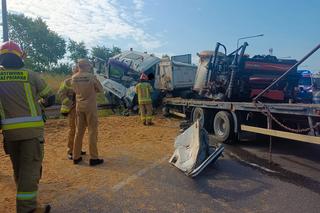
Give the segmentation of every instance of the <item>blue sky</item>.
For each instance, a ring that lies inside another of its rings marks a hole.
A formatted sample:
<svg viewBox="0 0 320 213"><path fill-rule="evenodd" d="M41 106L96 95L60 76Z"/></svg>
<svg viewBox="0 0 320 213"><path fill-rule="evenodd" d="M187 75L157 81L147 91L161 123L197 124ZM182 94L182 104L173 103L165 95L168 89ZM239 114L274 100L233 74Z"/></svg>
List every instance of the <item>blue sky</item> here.
<svg viewBox="0 0 320 213"><path fill-rule="evenodd" d="M202 50L213 49L217 41L225 44L230 52L236 48L237 38L259 34L265 34L261 37L247 40L250 46L247 51L250 55L261 54L268 54L268 49L273 48L273 55L280 57L288 57L300 59L320 42L320 1L314 0L301 1L297 0L286 1L276 0L261 1L255 0L150 0L59 0L52 1L46 0L9 0L8 5L8 11L21 12L33 17L42 16L47 22L49 27L65 37L69 37L78 41L83 40L89 47L99 43L108 46L115 45L127 50L131 47L137 50L152 52L160 55L166 53L170 55L192 53L196 60L196 53ZM320 71L320 50L303 64L301 68Z"/></svg>

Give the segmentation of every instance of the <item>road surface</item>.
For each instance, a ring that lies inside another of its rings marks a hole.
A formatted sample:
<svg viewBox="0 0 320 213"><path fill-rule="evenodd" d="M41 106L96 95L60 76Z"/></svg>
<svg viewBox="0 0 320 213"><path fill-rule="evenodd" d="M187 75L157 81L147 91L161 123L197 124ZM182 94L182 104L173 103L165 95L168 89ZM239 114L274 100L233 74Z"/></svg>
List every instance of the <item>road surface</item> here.
<svg viewBox="0 0 320 213"><path fill-rule="evenodd" d="M168 163L169 158L173 151L173 142L179 131L179 121L166 119L158 117L155 121L156 125L151 127L142 126L138 116L123 117L114 116L99 119L99 150L106 163L93 168L88 166L89 156L85 156L85 161L79 165L73 165L71 161L67 160L65 151L67 126L65 120L51 120L47 123L46 134L46 156L44 162L44 176L40 184L40 202L52 204L52 212L142 212L266 212L319 212L320 206L320 186L317 165L319 161L318 156L309 157L310 151L317 155L317 147L309 147L304 145L290 146L287 153L275 146L273 160L275 161L270 167L267 161L267 142L259 143L241 143L236 146L226 146L225 155L215 164L208 167L201 175L194 179L189 178ZM12 171L8 158L0 151L0 163L0 212L14 212L15 189L11 175ZM88 150L86 139L84 149ZM283 160L277 164L278 158Z"/></svg>

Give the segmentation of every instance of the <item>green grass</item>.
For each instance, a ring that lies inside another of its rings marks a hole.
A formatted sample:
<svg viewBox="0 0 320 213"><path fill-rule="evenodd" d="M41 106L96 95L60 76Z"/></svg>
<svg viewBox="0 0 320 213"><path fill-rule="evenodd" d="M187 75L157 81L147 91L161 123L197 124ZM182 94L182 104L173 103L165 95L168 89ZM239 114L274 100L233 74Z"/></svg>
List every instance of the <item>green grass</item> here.
<svg viewBox="0 0 320 213"><path fill-rule="evenodd" d="M72 76L61 75L57 74L41 73L41 77L45 80L48 85L54 92L55 94L59 90L60 84L67 78Z"/></svg>
<svg viewBox="0 0 320 213"><path fill-rule="evenodd" d="M49 73L41 73L41 77L45 80L49 87L53 90L55 94L58 92L60 85L64 80L70 77L70 75L51 74ZM106 109L102 109L104 110L99 110L98 113L99 116L102 117L108 116L114 114L112 111L113 110ZM101 94L97 94L97 103L100 104L106 104L108 103L103 93L99 93ZM56 104L61 104L61 102L57 96L56 97Z"/></svg>
<svg viewBox="0 0 320 213"><path fill-rule="evenodd" d="M115 114L111 111L113 110L107 109L101 109L103 110L99 110L98 113L99 117L105 117ZM108 102L104 94L103 93L99 93L98 95L97 93L97 103L100 104L108 104Z"/></svg>
<svg viewBox="0 0 320 213"><path fill-rule="evenodd" d="M104 94L103 93L99 93L98 95L97 93L97 103L100 104L107 104L108 102Z"/></svg>

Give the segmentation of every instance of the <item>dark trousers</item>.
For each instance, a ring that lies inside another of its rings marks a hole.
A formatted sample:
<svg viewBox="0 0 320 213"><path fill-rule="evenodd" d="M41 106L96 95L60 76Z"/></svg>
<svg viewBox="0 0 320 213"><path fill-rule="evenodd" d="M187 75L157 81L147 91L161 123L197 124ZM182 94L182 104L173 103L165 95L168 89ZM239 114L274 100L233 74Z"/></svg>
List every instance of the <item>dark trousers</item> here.
<svg viewBox="0 0 320 213"><path fill-rule="evenodd" d="M6 153L10 155L10 158L12 162L14 173L14 177L17 189L17 194L16 198L17 210L18 213L30 212L37 207L38 184L41 177L41 172L42 164L44 153L44 146L43 141L35 138L31 139L22 141L5 142L5 149Z"/></svg>

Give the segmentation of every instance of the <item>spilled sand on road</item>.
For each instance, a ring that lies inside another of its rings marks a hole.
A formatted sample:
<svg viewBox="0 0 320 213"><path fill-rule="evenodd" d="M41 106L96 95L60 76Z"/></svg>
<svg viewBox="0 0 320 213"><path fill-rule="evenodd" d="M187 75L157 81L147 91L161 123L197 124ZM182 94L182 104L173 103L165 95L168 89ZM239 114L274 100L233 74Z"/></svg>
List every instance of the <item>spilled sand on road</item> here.
<svg viewBox="0 0 320 213"><path fill-rule="evenodd" d="M84 156L84 162L79 165L73 165L71 160L67 160L66 153L67 133L68 129L66 119L54 120L49 120L46 125L46 129L45 140L46 138L43 177L40 184L40 203L51 203L54 205L63 205L63 202L74 199L82 193L93 192L98 192L104 195L107 200L112 194L112 189L125 181L153 163L171 155L173 151L173 142L178 133L178 127L179 121L175 119L169 119L158 117L154 120L156 125L148 127L141 124L138 116L125 117L115 116L100 118L99 123L99 137L98 147L100 156L105 159L105 164L95 167L88 167L89 155ZM15 206L15 185L12 176L12 169L9 157L4 154L3 149L0 149L0 192L0 212L14 212ZM83 145L83 150L88 151L88 143L86 134Z"/></svg>

